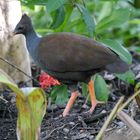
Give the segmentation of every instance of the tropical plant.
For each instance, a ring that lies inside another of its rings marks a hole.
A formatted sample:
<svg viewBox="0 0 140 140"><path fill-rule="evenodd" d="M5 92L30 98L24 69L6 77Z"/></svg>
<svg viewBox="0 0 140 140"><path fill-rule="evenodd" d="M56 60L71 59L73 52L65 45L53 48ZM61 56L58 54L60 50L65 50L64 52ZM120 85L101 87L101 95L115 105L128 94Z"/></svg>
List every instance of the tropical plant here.
<svg viewBox="0 0 140 140"><path fill-rule="evenodd" d="M40 128L43 117L45 114L47 105L46 100L46 96L44 91L40 88L29 87L20 89L7 74L0 70L0 83L7 85L15 94L16 96L16 105L18 110L17 127L17 136L18 140L38 140L40 136Z"/></svg>

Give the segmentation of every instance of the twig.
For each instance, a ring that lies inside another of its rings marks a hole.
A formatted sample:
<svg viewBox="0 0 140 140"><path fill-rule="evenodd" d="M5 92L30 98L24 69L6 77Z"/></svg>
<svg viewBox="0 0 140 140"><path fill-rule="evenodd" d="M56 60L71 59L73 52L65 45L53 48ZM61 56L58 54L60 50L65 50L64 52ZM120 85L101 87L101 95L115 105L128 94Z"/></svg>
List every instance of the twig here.
<svg viewBox="0 0 140 140"><path fill-rule="evenodd" d="M8 103L8 101L2 97L0 95L0 99L4 101L6 103Z"/></svg>
<svg viewBox="0 0 140 140"><path fill-rule="evenodd" d="M136 121L134 121L129 115L128 116L125 112L121 111L117 113L117 115L127 126L131 129L140 137L140 125L137 124Z"/></svg>
<svg viewBox="0 0 140 140"><path fill-rule="evenodd" d="M39 84L40 84L37 80L27 74L19 68L16 66L12 64L7 60L1 57L0 58L0 59L10 65L14 68L21 72L29 78L33 80Z"/></svg>
<svg viewBox="0 0 140 140"><path fill-rule="evenodd" d="M65 124L52 130L48 135L41 139L44 140L45 140L49 138L54 131L64 128L67 124Z"/></svg>
<svg viewBox="0 0 140 140"><path fill-rule="evenodd" d="M106 116L110 113L110 111L106 111L108 112L98 114L87 118L84 118L85 123L87 123L88 124L93 122ZM84 116L83 115L83 117L84 117Z"/></svg>
<svg viewBox="0 0 140 140"><path fill-rule="evenodd" d="M81 116L78 116L78 120L82 123L83 128L87 128L87 124L86 124Z"/></svg>
<svg viewBox="0 0 140 140"><path fill-rule="evenodd" d="M117 112L119 112L129 104L139 93L140 95L140 90L139 90L136 92L130 97L128 99L118 110Z"/></svg>
<svg viewBox="0 0 140 140"><path fill-rule="evenodd" d="M79 122L73 126L70 130L71 132L74 128L75 130L75 126L76 128L80 123Z"/></svg>
<svg viewBox="0 0 140 140"><path fill-rule="evenodd" d="M98 140L100 140L105 131L109 124L112 120L118 109L122 103L124 99L123 95L119 100L116 105L113 109L109 116L102 127L100 131L96 137L95 139Z"/></svg>

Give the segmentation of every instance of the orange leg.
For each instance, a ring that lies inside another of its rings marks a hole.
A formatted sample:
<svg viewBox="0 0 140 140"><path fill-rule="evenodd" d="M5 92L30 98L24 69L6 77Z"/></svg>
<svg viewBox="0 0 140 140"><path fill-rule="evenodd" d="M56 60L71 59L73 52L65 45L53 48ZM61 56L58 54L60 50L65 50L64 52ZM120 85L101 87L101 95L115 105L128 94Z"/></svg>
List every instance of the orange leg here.
<svg viewBox="0 0 140 140"><path fill-rule="evenodd" d="M91 80L88 85L90 97L91 101L91 105L92 105L89 111L90 113L94 113L93 112L97 104L97 102L94 89L94 82Z"/></svg>
<svg viewBox="0 0 140 140"><path fill-rule="evenodd" d="M78 96L79 92L78 94L78 91L76 91L72 93L70 98L66 106L62 115L63 115L63 117L67 116L69 113L69 112L73 105L75 101Z"/></svg>

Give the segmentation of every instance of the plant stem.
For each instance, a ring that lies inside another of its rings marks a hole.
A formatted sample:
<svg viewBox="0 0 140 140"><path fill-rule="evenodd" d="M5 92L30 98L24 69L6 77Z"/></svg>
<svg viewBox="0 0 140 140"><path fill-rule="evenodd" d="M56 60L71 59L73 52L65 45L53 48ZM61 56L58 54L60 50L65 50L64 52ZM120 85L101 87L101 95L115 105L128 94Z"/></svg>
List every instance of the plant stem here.
<svg viewBox="0 0 140 140"><path fill-rule="evenodd" d="M112 120L114 117L114 116L116 113L118 109L122 103L124 99L124 96L122 96L117 103L110 114L102 127L100 131L96 137L95 139L97 140L101 140L102 136L104 133L109 124Z"/></svg>
<svg viewBox="0 0 140 140"><path fill-rule="evenodd" d="M140 95L140 90L139 90L136 92L129 98L128 99L118 110L117 112L119 112L129 104L139 93Z"/></svg>

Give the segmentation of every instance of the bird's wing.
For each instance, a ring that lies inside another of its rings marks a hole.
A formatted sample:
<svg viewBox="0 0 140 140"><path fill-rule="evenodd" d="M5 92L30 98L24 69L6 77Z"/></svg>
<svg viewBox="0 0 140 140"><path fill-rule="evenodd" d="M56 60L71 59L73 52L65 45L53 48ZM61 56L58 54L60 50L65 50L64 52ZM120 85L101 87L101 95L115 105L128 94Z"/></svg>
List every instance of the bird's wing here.
<svg viewBox="0 0 140 140"><path fill-rule="evenodd" d="M59 72L78 71L87 71L95 69L101 68L116 61L118 57L117 55L108 48L101 44L89 38L87 38L83 36L79 36L74 34L66 33L56 33L58 34L53 34L42 38L37 51L41 62L46 69Z"/></svg>

